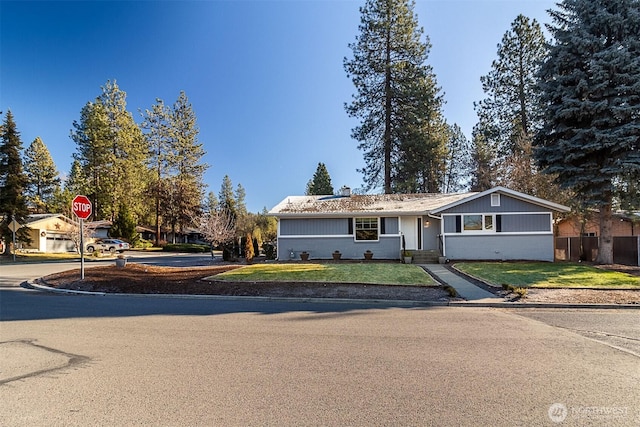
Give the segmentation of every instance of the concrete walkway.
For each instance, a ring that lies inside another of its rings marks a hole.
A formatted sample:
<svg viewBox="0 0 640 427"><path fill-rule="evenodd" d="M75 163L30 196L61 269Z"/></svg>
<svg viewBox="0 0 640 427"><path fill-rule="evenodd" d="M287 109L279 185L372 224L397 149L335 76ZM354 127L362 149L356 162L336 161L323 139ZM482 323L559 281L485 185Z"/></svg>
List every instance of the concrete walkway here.
<svg viewBox="0 0 640 427"><path fill-rule="evenodd" d="M442 282L453 287L461 297L468 301L477 302L503 302L503 299L475 285L457 274L453 273L443 266L439 264L420 264L420 267L424 269Z"/></svg>

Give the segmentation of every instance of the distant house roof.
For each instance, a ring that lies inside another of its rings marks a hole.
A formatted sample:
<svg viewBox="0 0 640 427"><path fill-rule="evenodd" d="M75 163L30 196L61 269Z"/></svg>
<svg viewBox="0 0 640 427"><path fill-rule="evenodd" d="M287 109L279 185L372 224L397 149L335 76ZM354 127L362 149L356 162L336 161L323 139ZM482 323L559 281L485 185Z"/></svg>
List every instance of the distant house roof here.
<svg viewBox="0 0 640 427"><path fill-rule="evenodd" d="M438 193L403 194L354 195L348 196L331 195L323 196L288 196L268 212L271 215L280 217L289 216L330 216L356 214L364 215L373 214L377 216L402 214L411 215L421 215L427 213L436 214L445 210L495 192L506 194L525 201L547 207L552 210L565 212L570 210L568 207L531 196L502 187L497 187L483 192L473 192L446 194Z"/></svg>
<svg viewBox="0 0 640 427"><path fill-rule="evenodd" d="M48 220L52 218L57 218L67 223L72 224L77 224L77 222L70 218L69 218L62 214L32 214L27 216L24 225L31 227L40 222Z"/></svg>

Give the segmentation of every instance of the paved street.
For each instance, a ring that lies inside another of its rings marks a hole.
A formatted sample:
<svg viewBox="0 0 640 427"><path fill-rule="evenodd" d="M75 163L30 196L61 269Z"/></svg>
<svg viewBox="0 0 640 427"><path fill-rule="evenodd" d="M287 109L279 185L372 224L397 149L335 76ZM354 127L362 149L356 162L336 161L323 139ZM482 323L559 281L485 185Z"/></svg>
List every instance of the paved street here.
<svg viewBox="0 0 640 427"><path fill-rule="evenodd" d="M563 316L558 312L470 308L415 308L373 305L323 304L145 297L53 295L18 288L18 278L26 275L0 266L0 425L16 426L155 425L171 426L200 425L555 425L552 420L564 420L563 425L638 425L640 421L640 357L576 333L575 324L587 324L591 330L608 326L637 339L637 311L612 310ZM38 267L26 274L37 274Z"/></svg>
<svg viewBox="0 0 640 427"><path fill-rule="evenodd" d="M546 309L529 309L525 310L513 311L520 315L546 323L568 331L574 332L586 337L625 351L640 357L640 310L592 310L578 309L568 310Z"/></svg>

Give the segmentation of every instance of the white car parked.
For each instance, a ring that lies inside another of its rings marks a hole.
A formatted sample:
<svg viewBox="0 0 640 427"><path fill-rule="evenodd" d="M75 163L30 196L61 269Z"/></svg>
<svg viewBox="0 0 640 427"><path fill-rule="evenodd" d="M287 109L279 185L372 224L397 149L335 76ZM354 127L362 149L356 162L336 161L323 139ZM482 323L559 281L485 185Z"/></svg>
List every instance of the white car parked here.
<svg viewBox="0 0 640 427"><path fill-rule="evenodd" d="M115 252L121 253L126 250L130 249L130 244L126 242L118 239L98 239L93 242L88 244L86 249L89 254L93 253L95 251L105 252L109 252L112 254L117 253Z"/></svg>

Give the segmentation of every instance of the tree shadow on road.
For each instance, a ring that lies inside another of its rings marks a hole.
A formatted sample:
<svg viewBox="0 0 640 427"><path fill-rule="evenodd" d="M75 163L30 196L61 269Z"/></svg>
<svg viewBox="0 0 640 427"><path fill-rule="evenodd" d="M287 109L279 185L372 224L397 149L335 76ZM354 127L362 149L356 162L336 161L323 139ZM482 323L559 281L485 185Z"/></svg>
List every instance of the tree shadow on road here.
<svg viewBox="0 0 640 427"><path fill-rule="evenodd" d="M76 295L51 293L13 287L9 289L0 289L0 321L14 321L83 318L151 316L155 315L198 316L207 316L240 313L254 313L266 315L292 312L342 315L363 310L379 310L395 308L412 309L436 308L447 303L417 303L397 301L342 301L331 300L323 301L299 299L267 299L239 297L235 298L196 297L192 296L187 297L166 295Z"/></svg>

